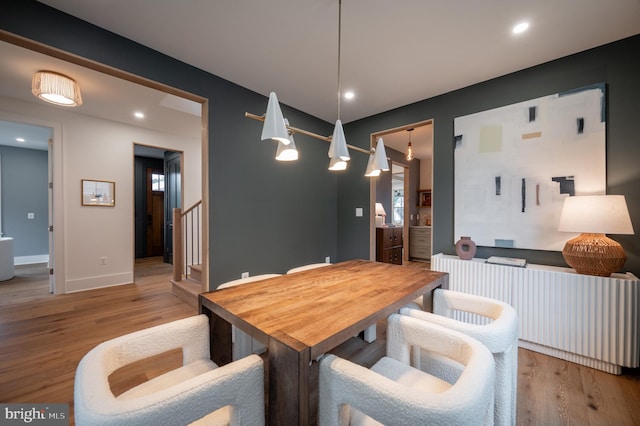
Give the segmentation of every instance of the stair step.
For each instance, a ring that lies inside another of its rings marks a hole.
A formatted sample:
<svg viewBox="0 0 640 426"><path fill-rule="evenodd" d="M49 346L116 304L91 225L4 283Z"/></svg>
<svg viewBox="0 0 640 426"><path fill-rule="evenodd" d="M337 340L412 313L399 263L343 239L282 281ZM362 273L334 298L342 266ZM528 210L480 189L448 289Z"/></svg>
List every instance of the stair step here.
<svg viewBox="0 0 640 426"><path fill-rule="evenodd" d="M196 264L198 265L189 265L190 277L191 279L195 281L200 282L202 281L202 269L201 264Z"/></svg>
<svg viewBox="0 0 640 426"><path fill-rule="evenodd" d="M191 306L197 310L199 307L199 303L198 296L202 291L202 287L201 283L189 279L186 280L178 281L177 282L172 280L172 293L181 300Z"/></svg>

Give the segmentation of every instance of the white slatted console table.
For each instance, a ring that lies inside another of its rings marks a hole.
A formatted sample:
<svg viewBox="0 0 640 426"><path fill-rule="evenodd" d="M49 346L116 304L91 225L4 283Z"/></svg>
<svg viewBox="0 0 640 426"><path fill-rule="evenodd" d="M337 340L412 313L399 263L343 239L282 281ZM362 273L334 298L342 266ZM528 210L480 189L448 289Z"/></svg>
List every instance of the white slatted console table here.
<svg viewBox="0 0 640 426"><path fill-rule="evenodd" d="M449 273L449 289L492 298L506 302L513 306L519 317L519 346L528 349L614 374L621 374L623 367L640 367L640 313L640 280L630 273L601 277L576 274L574 269L530 264L525 268L488 264L482 259L462 260L455 256L438 254L431 257L431 269ZM471 318L458 318L469 321Z"/></svg>

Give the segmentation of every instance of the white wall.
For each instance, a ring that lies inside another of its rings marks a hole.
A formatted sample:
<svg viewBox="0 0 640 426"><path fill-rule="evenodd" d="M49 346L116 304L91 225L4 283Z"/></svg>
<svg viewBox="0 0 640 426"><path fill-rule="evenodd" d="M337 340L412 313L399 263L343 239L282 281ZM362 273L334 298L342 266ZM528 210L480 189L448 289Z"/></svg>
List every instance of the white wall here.
<svg viewBox="0 0 640 426"><path fill-rule="evenodd" d="M134 143L183 152L183 207L189 207L201 198L201 139L167 134L86 116L67 108L28 103L0 97L0 112L24 117L24 122L43 121L58 123L61 130L60 140L54 140L54 170L62 171L61 178L62 182L54 181L54 215L62 215L62 231L55 229L55 239L62 238L64 244L61 250L56 249L53 267L63 266L64 276L56 275L56 292L70 292L133 282L134 252ZM90 179L115 181L116 207L97 207L81 206L80 199L81 195L80 186L81 179ZM101 257L107 257L107 265L101 265ZM55 199L61 200L61 206L55 204Z"/></svg>

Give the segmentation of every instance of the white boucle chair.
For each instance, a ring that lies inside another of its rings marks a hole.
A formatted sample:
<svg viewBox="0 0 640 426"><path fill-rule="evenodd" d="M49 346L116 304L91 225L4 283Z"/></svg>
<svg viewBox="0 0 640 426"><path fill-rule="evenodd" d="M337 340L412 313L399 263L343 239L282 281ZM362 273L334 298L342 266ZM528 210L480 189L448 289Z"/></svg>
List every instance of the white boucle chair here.
<svg viewBox="0 0 640 426"><path fill-rule="evenodd" d="M308 264L293 268L288 270L287 273L288 274L299 272L303 271L332 265L332 263L315 263L311 264Z"/></svg>
<svg viewBox="0 0 640 426"><path fill-rule="evenodd" d="M493 424L493 391L494 377L493 358L486 347L471 337L455 331L406 316L394 314L388 318L387 343L387 354L369 369L333 355L327 355L320 361L319 374L319 426L348 425L464 425ZM410 366L412 347L416 345L435 352L441 356L450 358L462 366L462 371L456 382L451 383Z"/></svg>
<svg viewBox="0 0 640 426"><path fill-rule="evenodd" d="M495 359L496 374L494 420L496 425L516 425L518 331L518 319L516 311L508 304L497 300L464 293L441 289L437 289L434 293L433 300L433 313L424 312L420 310L405 308L401 309L399 313L462 332L478 340L488 347ZM455 311L470 313L484 318L486 324L472 324L452 318ZM439 367L448 370L444 364Z"/></svg>
<svg viewBox="0 0 640 426"><path fill-rule="evenodd" d="M266 351L266 347L264 345L247 334L234 326L232 326L232 339L233 343L232 354L232 359L237 360L245 357L253 353L256 354L260 354ZM281 274L261 274L226 282L218 286L216 290L221 290L227 288L274 277L281 276Z"/></svg>
<svg viewBox="0 0 640 426"><path fill-rule="evenodd" d="M85 355L79 364L76 372L74 392L75 423L80 426L111 425L169 425L204 424L263 425L265 421L264 410L264 371L262 359L256 354L218 368L210 359L208 318L204 315L198 315L129 334L101 343ZM109 383L109 376L119 368L137 361L178 348L183 348L183 366L159 376L132 388L117 397L112 393Z"/></svg>

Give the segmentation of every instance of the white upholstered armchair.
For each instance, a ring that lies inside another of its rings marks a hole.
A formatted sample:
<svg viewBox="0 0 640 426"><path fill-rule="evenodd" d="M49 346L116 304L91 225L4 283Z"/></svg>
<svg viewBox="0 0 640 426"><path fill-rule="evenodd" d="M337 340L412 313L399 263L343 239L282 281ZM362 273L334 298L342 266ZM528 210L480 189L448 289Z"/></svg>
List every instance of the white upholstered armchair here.
<svg viewBox="0 0 640 426"><path fill-rule="evenodd" d="M433 314L419 310L406 308L401 309L400 313L406 315L464 333L478 340L488 347L494 356L496 369L495 400L495 425L516 425L518 331L518 320L516 311L508 304L497 300L464 293L441 289L437 289L434 293L433 300ZM479 324L473 324L451 318L456 311L475 315L478 320Z"/></svg>
<svg viewBox="0 0 640 426"><path fill-rule="evenodd" d="M208 318L204 315L199 315L128 334L102 343L87 353L80 362L76 373L74 395L75 420L77 425L155 425L183 425L206 420L207 424L264 425L264 384L263 362L259 356L253 355L220 367L210 360ZM131 363L181 347L183 354L183 366L134 387L118 396L112 393L109 383L109 375L119 368Z"/></svg>
<svg viewBox="0 0 640 426"><path fill-rule="evenodd" d="M340 425L427 425L464 425L493 424L493 389L494 379L493 358L487 348L473 338L449 329L405 316L394 314L388 318L387 345L387 354L370 369L358 365L333 355L327 355L320 362L319 385L319 426ZM410 360L413 345L432 350L440 356L449 358L462 366L462 372L456 382L451 383L412 367Z"/></svg>
<svg viewBox="0 0 640 426"><path fill-rule="evenodd" d="M235 360L245 357L253 353L256 354L260 354L266 351L266 346L249 335L236 327L232 325L232 340L233 344L232 353L232 359ZM252 276L245 278L237 279L220 284L217 288L217 290L221 290L227 288L245 284L270 278L281 276L281 274L261 274L259 275Z"/></svg>

